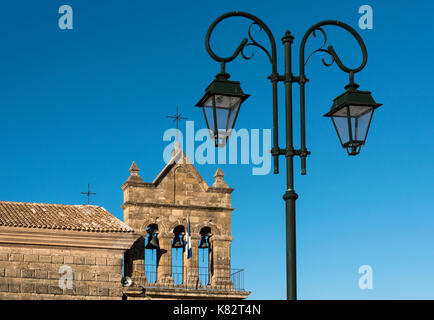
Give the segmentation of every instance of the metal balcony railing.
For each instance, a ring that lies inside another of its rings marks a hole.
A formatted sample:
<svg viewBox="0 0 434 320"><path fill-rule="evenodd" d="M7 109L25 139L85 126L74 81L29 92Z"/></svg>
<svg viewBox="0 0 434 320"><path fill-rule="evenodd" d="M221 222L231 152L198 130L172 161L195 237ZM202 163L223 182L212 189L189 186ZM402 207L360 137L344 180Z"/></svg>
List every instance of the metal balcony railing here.
<svg viewBox="0 0 434 320"><path fill-rule="evenodd" d="M202 287L197 289L212 290L218 290L213 288L210 282L210 272L208 267L198 267L193 269L189 268L189 272L192 272L198 275ZM174 281L174 288L188 288L184 281L184 270L183 266L173 266L169 267L163 266L158 266L158 268L167 268L172 271L166 273L171 274ZM244 284L244 269L234 269L230 268L230 279L234 286L234 291L245 291ZM159 284L157 282L157 266L152 264L145 264L145 275L147 280L147 284L153 287L159 287Z"/></svg>

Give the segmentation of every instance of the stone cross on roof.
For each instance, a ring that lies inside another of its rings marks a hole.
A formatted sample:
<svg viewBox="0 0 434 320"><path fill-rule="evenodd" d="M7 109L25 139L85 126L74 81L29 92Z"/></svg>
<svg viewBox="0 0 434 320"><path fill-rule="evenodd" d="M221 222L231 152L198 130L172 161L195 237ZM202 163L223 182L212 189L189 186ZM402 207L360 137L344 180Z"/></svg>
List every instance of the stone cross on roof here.
<svg viewBox="0 0 434 320"><path fill-rule="evenodd" d="M88 204L90 204L90 196L92 195L96 195L96 193L92 193L90 189L90 184L88 184L88 191L86 192L81 192L81 194L87 195L88 199Z"/></svg>

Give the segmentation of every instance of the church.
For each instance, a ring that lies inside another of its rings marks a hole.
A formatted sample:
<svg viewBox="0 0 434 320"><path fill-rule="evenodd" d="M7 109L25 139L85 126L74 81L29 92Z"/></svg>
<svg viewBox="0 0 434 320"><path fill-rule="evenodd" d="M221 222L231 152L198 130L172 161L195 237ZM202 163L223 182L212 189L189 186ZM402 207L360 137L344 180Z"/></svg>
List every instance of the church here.
<svg viewBox="0 0 434 320"><path fill-rule="evenodd" d="M129 170L130 176L122 186L124 200L122 206L125 221L119 220L102 207L91 205L72 205L0 201L0 299L121 299L125 300L180 299L246 299L250 293L244 289L244 270L231 268L231 217L233 210L231 206L231 194L234 190L225 183L223 173L219 168L214 176L215 182L209 186L188 159L183 151L176 145L169 162L152 182L144 182L140 176L137 164L133 162Z"/></svg>

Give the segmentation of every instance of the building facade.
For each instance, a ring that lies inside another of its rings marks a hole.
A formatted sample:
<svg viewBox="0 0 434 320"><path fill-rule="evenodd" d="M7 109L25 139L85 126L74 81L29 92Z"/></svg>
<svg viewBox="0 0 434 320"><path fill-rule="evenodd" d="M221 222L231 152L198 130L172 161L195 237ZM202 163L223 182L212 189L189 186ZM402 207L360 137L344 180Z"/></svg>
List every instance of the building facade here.
<svg viewBox="0 0 434 320"><path fill-rule="evenodd" d="M233 190L225 182L223 172L218 168L213 185L208 185L180 149L176 149L171 160L152 183L142 182L137 165L133 162L128 180L122 185L124 200L122 206L124 213L124 223L101 207L90 205L65 205L0 201L0 299L245 299L250 292L244 291L243 270L231 270L231 217L233 210L231 206L231 194ZM186 249L187 243L192 245Z"/></svg>
<svg viewBox="0 0 434 320"><path fill-rule="evenodd" d="M121 299L123 295L123 288L121 283L124 253L129 249L139 236L128 226L117 219L101 207L85 205L81 206L34 203L5 202L0 200L0 299Z"/></svg>
<svg viewBox="0 0 434 320"><path fill-rule="evenodd" d="M231 206L231 194L233 190L225 182L223 173L219 168L214 176L215 180L212 186L208 185L200 175L181 149L176 148L170 161L152 183L143 182L137 165L133 162L128 180L123 184L124 200L122 207L124 211L124 221L141 235L126 258L127 274L132 278L134 285L125 291L128 298L144 299L244 299L250 294L243 289L243 270L231 270L231 217L233 210ZM191 235L191 257L184 251L187 235ZM175 266L173 255L182 250L182 261ZM152 260L144 254L149 250L155 251L156 258ZM174 242L183 239L181 248L173 248ZM150 243L157 241L159 248L153 250ZM202 259L198 260L200 251L202 251Z"/></svg>

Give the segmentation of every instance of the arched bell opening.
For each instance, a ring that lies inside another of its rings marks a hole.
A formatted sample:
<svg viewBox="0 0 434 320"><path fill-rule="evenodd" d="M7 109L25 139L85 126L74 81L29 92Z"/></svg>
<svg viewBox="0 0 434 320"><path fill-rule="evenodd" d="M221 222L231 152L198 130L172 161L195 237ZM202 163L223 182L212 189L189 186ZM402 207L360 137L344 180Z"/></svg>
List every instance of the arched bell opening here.
<svg viewBox="0 0 434 320"><path fill-rule="evenodd" d="M157 280L157 263L158 251L160 247L158 237L159 232L158 229L158 225L154 224L151 224L146 227L145 248L145 275L149 283L155 283Z"/></svg>
<svg viewBox="0 0 434 320"><path fill-rule="evenodd" d="M198 258L199 274L199 278L203 286L204 285L209 285L211 277L211 252L212 254L210 239L212 235L210 227L203 227L200 231L201 236L198 245Z"/></svg>
<svg viewBox="0 0 434 320"><path fill-rule="evenodd" d="M183 270L184 262L183 264L184 243L185 227L181 225L175 227L173 231L172 248L172 277L175 284L183 284Z"/></svg>

